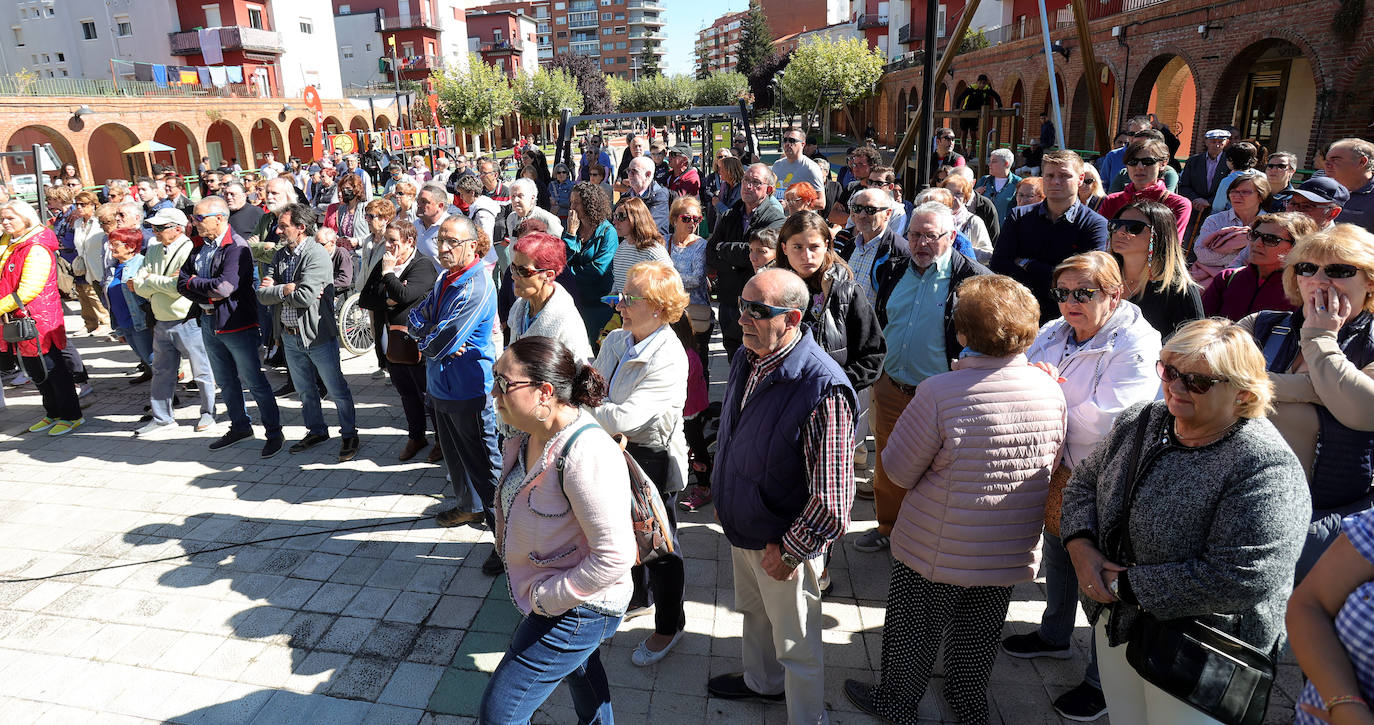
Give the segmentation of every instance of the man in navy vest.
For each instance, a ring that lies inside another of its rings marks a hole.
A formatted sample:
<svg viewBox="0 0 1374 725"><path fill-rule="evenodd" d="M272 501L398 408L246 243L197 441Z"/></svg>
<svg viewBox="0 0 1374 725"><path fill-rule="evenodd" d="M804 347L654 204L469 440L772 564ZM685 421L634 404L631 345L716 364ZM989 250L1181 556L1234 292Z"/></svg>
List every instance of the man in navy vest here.
<svg viewBox="0 0 1374 725"><path fill-rule="evenodd" d="M799 326L810 297L804 282L790 270L769 269L751 278L737 301L746 354L734 356L725 396L713 484L717 516L732 547L736 608L743 614L743 671L710 678L707 691L717 698L786 701L790 724L828 723L825 707L820 581L825 548L847 530L854 493L852 461L856 395L840 366Z"/></svg>

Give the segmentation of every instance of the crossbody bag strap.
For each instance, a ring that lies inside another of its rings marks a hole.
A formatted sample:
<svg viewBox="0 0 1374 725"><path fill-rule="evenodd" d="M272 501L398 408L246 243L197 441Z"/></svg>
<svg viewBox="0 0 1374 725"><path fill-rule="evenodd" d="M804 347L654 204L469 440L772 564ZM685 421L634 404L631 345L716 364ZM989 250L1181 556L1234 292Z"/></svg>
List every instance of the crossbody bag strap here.
<svg viewBox="0 0 1374 725"><path fill-rule="evenodd" d="M1148 403L1141 411L1135 427L1131 450L1129 455L1127 472L1128 478L1123 500L1124 506L1123 518L1119 524L1121 535L1120 552L1112 552L1118 556L1125 554L1132 558L1129 537L1129 521L1135 492L1140 474L1139 463L1148 431L1150 411L1150 406Z"/></svg>
<svg viewBox="0 0 1374 725"><path fill-rule="evenodd" d="M588 424L573 432L563 446L555 460L554 468L559 481L560 491L563 491L563 473L567 456L573 444L581 434L598 426L595 424ZM566 493L564 490L564 495L566 499Z"/></svg>

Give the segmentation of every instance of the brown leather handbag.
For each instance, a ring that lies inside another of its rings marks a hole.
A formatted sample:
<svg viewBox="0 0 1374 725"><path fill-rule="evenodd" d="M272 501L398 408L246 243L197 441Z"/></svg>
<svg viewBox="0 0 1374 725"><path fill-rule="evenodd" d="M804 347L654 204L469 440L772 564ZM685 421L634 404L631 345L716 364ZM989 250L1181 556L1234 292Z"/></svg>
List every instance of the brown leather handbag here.
<svg viewBox="0 0 1374 725"><path fill-rule="evenodd" d="M1050 478L1048 495L1045 503L1044 518L1046 532L1058 537L1060 533L1063 493L1067 483L1071 476L1071 469L1058 462Z"/></svg>
<svg viewBox="0 0 1374 725"><path fill-rule="evenodd" d="M417 343L408 333L406 326L402 325L389 325L387 331L387 340L386 359L391 363L407 365L415 365L420 363L421 356Z"/></svg>

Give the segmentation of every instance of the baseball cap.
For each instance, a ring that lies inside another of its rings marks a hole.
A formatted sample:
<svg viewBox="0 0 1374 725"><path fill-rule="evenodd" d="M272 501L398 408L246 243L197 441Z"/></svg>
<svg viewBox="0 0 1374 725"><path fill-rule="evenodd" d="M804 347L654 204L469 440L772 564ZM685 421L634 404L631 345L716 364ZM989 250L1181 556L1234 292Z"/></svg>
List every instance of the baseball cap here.
<svg viewBox="0 0 1374 725"><path fill-rule="evenodd" d="M1209 140L1220 139L1229 139L1231 136L1230 132L1224 129L1215 129L1206 131L1205 138Z"/></svg>
<svg viewBox="0 0 1374 725"><path fill-rule="evenodd" d="M691 148L686 144L678 144L669 148L668 153L671 155L676 154L685 156L691 159L692 153Z"/></svg>
<svg viewBox="0 0 1374 725"><path fill-rule="evenodd" d="M1328 176L1315 176L1302 183L1295 191L1314 203L1333 203L1339 206L1344 206L1349 200L1350 196L1348 190L1341 184Z"/></svg>
<svg viewBox="0 0 1374 725"><path fill-rule="evenodd" d="M161 226L173 224L185 227L189 223L185 214L181 211L173 207L168 207L159 210L152 216L146 219L145 222L148 226Z"/></svg>

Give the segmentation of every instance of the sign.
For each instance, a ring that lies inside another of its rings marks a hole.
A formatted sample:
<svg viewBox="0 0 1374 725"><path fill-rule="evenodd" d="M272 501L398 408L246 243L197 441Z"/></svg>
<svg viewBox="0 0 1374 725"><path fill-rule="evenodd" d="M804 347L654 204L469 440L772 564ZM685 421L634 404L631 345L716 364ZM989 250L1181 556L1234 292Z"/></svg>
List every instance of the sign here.
<svg viewBox="0 0 1374 725"><path fill-rule="evenodd" d="M306 105L314 114L313 122L314 131L312 135L312 145L311 150L312 160L319 160L323 158L324 152L324 139L323 129L324 115L322 111L322 103L317 89L313 86L307 86L304 90L303 98Z"/></svg>
<svg viewBox="0 0 1374 725"><path fill-rule="evenodd" d="M328 136L328 142L331 151L338 152L344 154L350 154L358 152L359 148L357 139L355 135L351 133L344 134L333 134Z"/></svg>

